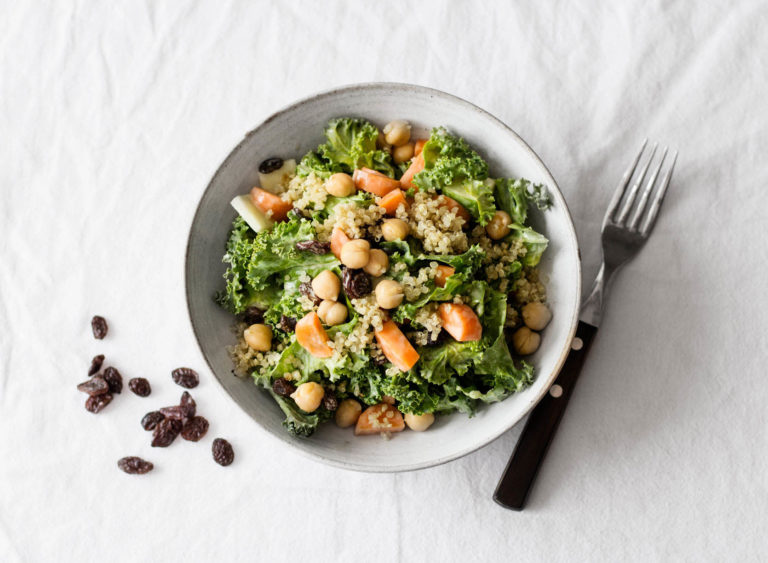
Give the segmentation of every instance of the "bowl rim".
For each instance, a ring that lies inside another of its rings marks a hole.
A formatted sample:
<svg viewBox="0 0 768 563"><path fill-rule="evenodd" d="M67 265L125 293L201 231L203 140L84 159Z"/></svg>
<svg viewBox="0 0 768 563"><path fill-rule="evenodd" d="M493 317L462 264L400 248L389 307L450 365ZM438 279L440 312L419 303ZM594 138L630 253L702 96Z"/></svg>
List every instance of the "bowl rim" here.
<svg viewBox="0 0 768 563"><path fill-rule="evenodd" d="M560 372L571 349L571 344L576 332L581 301L582 283L582 267L581 254L570 209L558 185L549 169L541 158L515 130L489 112L461 97L430 87L408 83L392 82L364 82L339 86L309 95L277 110L244 135L243 139L232 149L218 167L200 196L190 225L185 252L184 272L185 297L187 313L197 346L207 365L219 385L242 411L243 407L225 385L202 346L198 329L192 315L190 292L190 255L193 230L198 221L204 197L212 188L217 178L241 147L251 136L276 119L300 106L313 101L355 91L378 90L385 88L416 91L452 101L493 121L515 139L520 145L544 170L547 184L554 197L565 213L568 236L576 245L576 305L573 310L568 336L552 371L538 394L532 397L517 420L508 426L490 434L481 441L455 453L430 461L380 468L330 458L297 446L295 438L287 434L279 435L270 431L255 418L246 412L256 425L268 436L286 444L306 458L346 470L370 473L392 473L419 470L441 465L468 455L490 444L519 423L548 392Z"/></svg>

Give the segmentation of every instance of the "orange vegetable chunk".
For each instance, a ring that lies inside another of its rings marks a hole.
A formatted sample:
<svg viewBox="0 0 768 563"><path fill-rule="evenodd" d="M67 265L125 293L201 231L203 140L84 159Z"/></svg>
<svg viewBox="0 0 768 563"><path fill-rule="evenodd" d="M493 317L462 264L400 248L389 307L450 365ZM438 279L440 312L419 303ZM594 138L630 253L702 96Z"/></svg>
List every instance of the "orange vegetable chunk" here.
<svg viewBox="0 0 768 563"><path fill-rule="evenodd" d="M301 346L314 356L320 358L330 358L333 354L333 349L328 345L329 339L323 327L319 317L316 312L310 312L297 322L295 328L295 332L297 340Z"/></svg>
<svg viewBox="0 0 768 563"><path fill-rule="evenodd" d="M449 277L455 273L455 268L445 265L441 264L437 266L437 273L434 279L435 283L438 287L445 287L446 282Z"/></svg>
<svg viewBox="0 0 768 563"><path fill-rule="evenodd" d="M416 156L420 155L423 149L423 148L427 141L426 139L420 139L415 142L414 149L414 155Z"/></svg>
<svg viewBox="0 0 768 563"><path fill-rule="evenodd" d="M399 205L402 204L408 207L404 192L398 188L390 192L379 200L378 205L385 209L386 215L394 216Z"/></svg>
<svg viewBox="0 0 768 563"><path fill-rule="evenodd" d="M441 194L438 198L438 203L441 207L445 207L451 210L455 210L457 216L465 220L465 225L469 223L471 216L468 210L463 206L455 200L449 197Z"/></svg>
<svg viewBox="0 0 768 563"><path fill-rule="evenodd" d="M334 227L331 237L330 241L331 245L331 251L335 256L336 258L340 260L341 254L341 250L344 244L345 244L351 240L342 229L338 227Z"/></svg>
<svg viewBox="0 0 768 563"><path fill-rule="evenodd" d="M283 200L278 196L258 187L253 187L250 193L250 198L253 204L272 219L276 221L281 221L287 219L287 214L293 207L292 203Z"/></svg>
<svg viewBox="0 0 768 563"><path fill-rule="evenodd" d="M438 314L441 320L443 328L456 340L460 342L481 340L482 335L482 326L476 314L471 307L465 304L447 303L442 303L438 309Z"/></svg>
<svg viewBox="0 0 768 563"><path fill-rule="evenodd" d="M424 169L425 163L423 153L422 151L419 155L414 158L411 164L401 178L400 181L401 186L406 189L408 188L415 187L412 183L413 177L419 172Z"/></svg>
<svg viewBox="0 0 768 563"><path fill-rule="evenodd" d="M377 171L367 168L356 169L353 174L353 180L356 187L363 190L378 196L383 197L393 190L400 188L400 183L396 180L385 175Z"/></svg>
<svg viewBox="0 0 768 563"><path fill-rule="evenodd" d="M409 371L419 359L419 354L414 348L399 328L395 322L390 319L383 323L382 328L375 331L375 337L384 354L388 360L402 371Z"/></svg>
<svg viewBox="0 0 768 563"><path fill-rule="evenodd" d="M360 415L355 426L355 435L367 435L376 434L384 432L399 432L403 430L405 426L402 414L393 406L383 402L366 408Z"/></svg>

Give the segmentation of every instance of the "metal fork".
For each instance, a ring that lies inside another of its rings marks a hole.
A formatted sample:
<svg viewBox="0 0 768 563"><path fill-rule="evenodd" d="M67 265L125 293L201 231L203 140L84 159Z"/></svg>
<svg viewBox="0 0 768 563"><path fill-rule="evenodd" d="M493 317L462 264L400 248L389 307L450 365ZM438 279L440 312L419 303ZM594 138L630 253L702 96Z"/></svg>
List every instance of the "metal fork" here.
<svg viewBox="0 0 768 563"><path fill-rule="evenodd" d="M506 508L522 510L566 407L602 318L605 290L617 270L638 253L647 240L657 220L659 211L667 191L677 158L676 150L660 182L659 178L668 156L668 148L664 148L661 156L647 180L647 176L659 145L655 144L639 169L638 165L646 151L647 139L625 172L611 200L603 221L601 235L603 260L591 290L581 307L578 326L569 354L555 382L545 396L532 411L494 494L494 500Z"/></svg>

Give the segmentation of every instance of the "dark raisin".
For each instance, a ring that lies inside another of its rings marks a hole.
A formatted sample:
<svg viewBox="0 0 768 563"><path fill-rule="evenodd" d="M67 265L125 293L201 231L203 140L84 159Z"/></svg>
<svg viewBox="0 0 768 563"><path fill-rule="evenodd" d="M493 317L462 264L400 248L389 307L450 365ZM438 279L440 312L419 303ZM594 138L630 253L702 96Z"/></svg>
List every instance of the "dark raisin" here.
<svg viewBox="0 0 768 563"><path fill-rule="evenodd" d="M372 285L369 277L363 270L357 269L344 268L342 275L342 282L344 290L348 297L353 298L360 298L371 293L372 289Z"/></svg>
<svg viewBox="0 0 768 563"><path fill-rule="evenodd" d="M120 394L122 390L123 384L122 376L116 368L110 366L105 369L102 376L108 384L110 393L116 394Z"/></svg>
<svg viewBox="0 0 768 563"><path fill-rule="evenodd" d="M335 411L338 407L338 399L335 393L330 390L326 390L323 399L322 403L324 408L329 411Z"/></svg>
<svg viewBox="0 0 768 563"><path fill-rule="evenodd" d="M88 371L88 376L92 376L97 373L101 368L105 358L104 354L99 354L101 355L94 356Z"/></svg>
<svg viewBox="0 0 768 563"><path fill-rule="evenodd" d="M213 441L212 448L212 453L215 462L223 466L228 466L234 461L234 452L232 446L227 440L221 438L217 438Z"/></svg>
<svg viewBox="0 0 768 563"><path fill-rule="evenodd" d="M183 439L190 441L196 442L203 438L207 432L209 427L208 420L200 416L195 416L187 421L182 428L181 435Z"/></svg>
<svg viewBox="0 0 768 563"><path fill-rule="evenodd" d="M117 463L119 468L126 473L131 474L145 474L152 470L154 466L152 463L135 456L121 458Z"/></svg>
<svg viewBox="0 0 768 563"><path fill-rule="evenodd" d="M109 392L109 385L102 376L95 376L77 386L77 389L92 396L100 395Z"/></svg>
<svg viewBox="0 0 768 563"><path fill-rule="evenodd" d="M294 332L297 321L295 318L289 317L282 314L279 326L283 331L288 332Z"/></svg>
<svg viewBox="0 0 768 563"><path fill-rule="evenodd" d="M151 447L168 447L173 442L180 432L182 428L182 424L181 421L166 418L158 423L154 431Z"/></svg>
<svg viewBox="0 0 768 563"><path fill-rule="evenodd" d="M255 324L259 324L263 322L263 310L255 306L250 306L243 312L243 321L249 325Z"/></svg>
<svg viewBox="0 0 768 563"><path fill-rule="evenodd" d="M263 174L267 174L275 171L279 169L283 166L283 160L278 157L272 157L266 159L259 164L258 171Z"/></svg>
<svg viewBox="0 0 768 563"><path fill-rule="evenodd" d="M199 377L196 371L190 368L182 367L172 371L172 377L175 383L187 389L195 388L199 383Z"/></svg>
<svg viewBox="0 0 768 563"><path fill-rule="evenodd" d="M189 418L194 415L194 408L184 407L180 405L175 405L177 406L164 407L159 410L167 419L177 420L182 421Z"/></svg>
<svg viewBox="0 0 768 563"><path fill-rule="evenodd" d="M309 240L307 241L302 241L295 244L296 248L301 251L307 251L319 255L326 254L330 252L330 242L322 242L315 240Z"/></svg>
<svg viewBox="0 0 768 563"><path fill-rule="evenodd" d="M151 411L144 416L141 421L141 425L145 431L149 431L154 430L159 423L165 418L163 414L158 411Z"/></svg>
<svg viewBox="0 0 768 563"><path fill-rule="evenodd" d="M180 406L187 408L192 408L192 416L194 416L196 408L196 403L188 391L184 391L181 396L180 402Z"/></svg>
<svg viewBox="0 0 768 563"><path fill-rule="evenodd" d="M318 306L323 300L316 296L310 282L302 282L299 286L300 292L311 300L312 300L313 304Z"/></svg>
<svg viewBox="0 0 768 563"><path fill-rule="evenodd" d="M86 400L85 407L89 412L96 414L102 410L112 401L113 397L110 393L104 393L103 394L91 396Z"/></svg>
<svg viewBox="0 0 768 563"><path fill-rule="evenodd" d="M273 382L272 387L275 394L282 397L286 397L290 396L294 391L295 393L296 388L293 384L284 378L279 378Z"/></svg>
<svg viewBox="0 0 768 563"><path fill-rule="evenodd" d="M133 378L128 381L128 386L131 391L137 395L141 397L148 397L151 393L151 386L149 382L144 378Z"/></svg>
<svg viewBox="0 0 768 563"><path fill-rule="evenodd" d="M102 317L97 315L92 318L91 323L94 338L100 340L104 338L107 334L108 330L108 326L106 320Z"/></svg>

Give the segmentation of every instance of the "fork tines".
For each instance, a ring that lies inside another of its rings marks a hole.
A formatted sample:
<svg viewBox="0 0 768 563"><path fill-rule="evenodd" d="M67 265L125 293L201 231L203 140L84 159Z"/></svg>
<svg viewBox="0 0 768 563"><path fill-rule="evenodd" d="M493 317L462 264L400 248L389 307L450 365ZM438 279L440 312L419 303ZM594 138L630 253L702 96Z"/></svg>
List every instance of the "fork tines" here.
<svg viewBox="0 0 768 563"><path fill-rule="evenodd" d="M661 180L657 182L668 154L668 147L664 148L647 181L645 179L656 155L658 144L654 144L642 166L637 167L646 151L647 139L643 142L640 150L630 166L625 172L609 206L606 216L606 221L623 228L637 232L646 237L653 227L657 218L659 210L665 196L676 161L678 154L676 150L672 156L671 162Z"/></svg>

